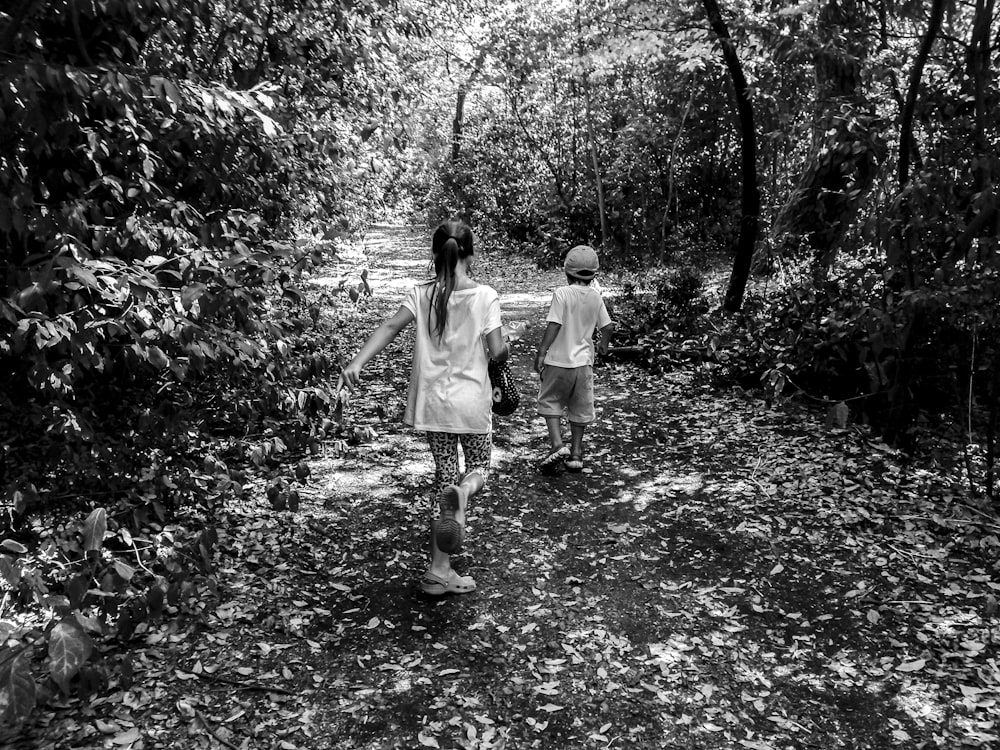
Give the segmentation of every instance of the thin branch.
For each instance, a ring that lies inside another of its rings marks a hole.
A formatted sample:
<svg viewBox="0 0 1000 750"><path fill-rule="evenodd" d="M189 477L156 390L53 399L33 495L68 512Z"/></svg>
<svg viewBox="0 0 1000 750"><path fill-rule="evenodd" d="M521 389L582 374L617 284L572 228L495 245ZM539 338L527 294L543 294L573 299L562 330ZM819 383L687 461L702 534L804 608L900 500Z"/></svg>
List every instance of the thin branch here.
<svg viewBox="0 0 1000 750"><path fill-rule="evenodd" d="M205 680L220 682L242 690L265 692L276 693L286 695L298 695L294 691L279 687L271 686L255 682L245 682L221 676L214 675L202 672L197 675Z"/></svg>
<svg viewBox="0 0 1000 750"><path fill-rule="evenodd" d="M216 729L201 712L195 709L195 714L197 718L202 724L211 736L226 747L232 750L239 750L238 746L235 745L228 741L220 735Z"/></svg>
<svg viewBox="0 0 1000 750"><path fill-rule="evenodd" d="M552 174L554 180L557 193L564 207L568 207L569 204L565 196L562 184L562 180L558 170L552 162L548 153L535 139L531 134L523 120L517 107L512 95L509 91L504 91L510 102L512 112L530 145L536 150Z"/></svg>
<svg viewBox="0 0 1000 750"><path fill-rule="evenodd" d="M472 71L475 76L481 74L483 70L482 66L478 66L474 62L467 60L460 55L442 45L432 37L429 41L447 56L453 58L464 67Z"/></svg>

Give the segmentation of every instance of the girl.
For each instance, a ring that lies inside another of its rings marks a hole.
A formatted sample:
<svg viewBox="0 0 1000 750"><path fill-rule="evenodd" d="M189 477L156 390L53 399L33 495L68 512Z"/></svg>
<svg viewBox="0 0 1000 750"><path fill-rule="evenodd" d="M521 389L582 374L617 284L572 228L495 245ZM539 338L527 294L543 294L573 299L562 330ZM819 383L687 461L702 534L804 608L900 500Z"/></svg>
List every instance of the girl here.
<svg viewBox="0 0 1000 750"><path fill-rule="evenodd" d="M489 474L491 454L491 414L492 392L487 372L487 356L483 346L484 338L491 357L501 363L509 358L509 348L502 335L498 293L489 286L478 284L469 276L473 253L472 230L462 222L444 222L433 234L432 247L435 278L409 289L398 311L375 330L341 374L338 386L347 385L353 392L363 367L389 344L410 323L416 321L411 377L403 422L426 433L435 465L435 479L440 517L431 521L431 564L420 580L423 592L434 595L470 593L477 587L472 577L459 575L451 568L450 555L460 550L464 538L466 509L470 499L481 490ZM461 443L465 461L465 475L459 475L458 444Z"/></svg>

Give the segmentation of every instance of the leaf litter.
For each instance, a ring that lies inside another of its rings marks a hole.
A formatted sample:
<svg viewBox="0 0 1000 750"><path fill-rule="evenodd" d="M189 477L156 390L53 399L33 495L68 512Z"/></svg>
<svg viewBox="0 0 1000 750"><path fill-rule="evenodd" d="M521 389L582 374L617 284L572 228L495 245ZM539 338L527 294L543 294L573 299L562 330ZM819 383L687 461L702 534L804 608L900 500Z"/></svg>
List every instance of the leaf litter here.
<svg viewBox="0 0 1000 750"><path fill-rule="evenodd" d="M596 368L601 419L586 435L588 474L542 477L532 467L545 448L544 428L532 411L531 359L555 275L488 258L478 266L485 279L504 274L504 318L533 322L512 361L526 398L518 412L495 425L495 475L470 512L467 546L454 565L477 578L476 593L439 600L422 595L415 583L424 569L432 471L423 442L398 424L407 373L395 364L408 351L405 336L374 363L344 416L369 431L350 449L312 456L299 510L275 512L260 490L228 506L218 547L219 589L196 616L149 626L132 656L132 679L85 705L68 702L24 739L23 747L218 748L751 748L991 747L1000 742L996 716L1000 677L993 626L997 606L997 520L967 497L947 463L913 462L855 429L796 404L771 406L738 388L720 388L694 364L657 377L623 364L605 363ZM390 312L403 288L387 260L425 252L420 243L366 242L376 303Z"/></svg>

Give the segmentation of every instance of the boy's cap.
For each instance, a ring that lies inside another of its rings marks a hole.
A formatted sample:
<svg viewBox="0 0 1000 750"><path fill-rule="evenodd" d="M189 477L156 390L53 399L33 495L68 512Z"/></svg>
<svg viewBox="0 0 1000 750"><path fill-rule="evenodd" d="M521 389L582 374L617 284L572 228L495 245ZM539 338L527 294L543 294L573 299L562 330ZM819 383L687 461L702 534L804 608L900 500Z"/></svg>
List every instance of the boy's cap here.
<svg viewBox="0 0 1000 750"><path fill-rule="evenodd" d="M584 280L589 280L593 278L599 269L599 262L598 257L594 249L586 245L578 245L571 249L564 260L564 270L567 275Z"/></svg>

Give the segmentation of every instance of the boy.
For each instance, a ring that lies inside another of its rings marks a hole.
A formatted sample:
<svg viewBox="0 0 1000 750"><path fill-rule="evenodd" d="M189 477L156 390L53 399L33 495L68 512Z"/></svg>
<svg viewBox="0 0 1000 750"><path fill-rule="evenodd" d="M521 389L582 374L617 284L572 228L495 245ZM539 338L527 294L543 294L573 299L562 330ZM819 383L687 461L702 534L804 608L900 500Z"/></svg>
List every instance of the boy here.
<svg viewBox="0 0 1000 750"><path fill-rule="evenodd" d="M544 473L552 473L564 461L567 471L578 472L583 470L582 444L585 427L595 420L593 377L594 352L593 337L596 329L601 330L600 352L606 355L614 326L600 293L590 285L599 268L597 253L590 246L580 245L570 250L564 262L567 284L554 291L547 320L548 324L538 348L534 366L541 378L536 412L545 419L550 443L550 451L537 467ZM568 449L563 443L560 424L564 410L571 427L571 445Z"/></svg>

